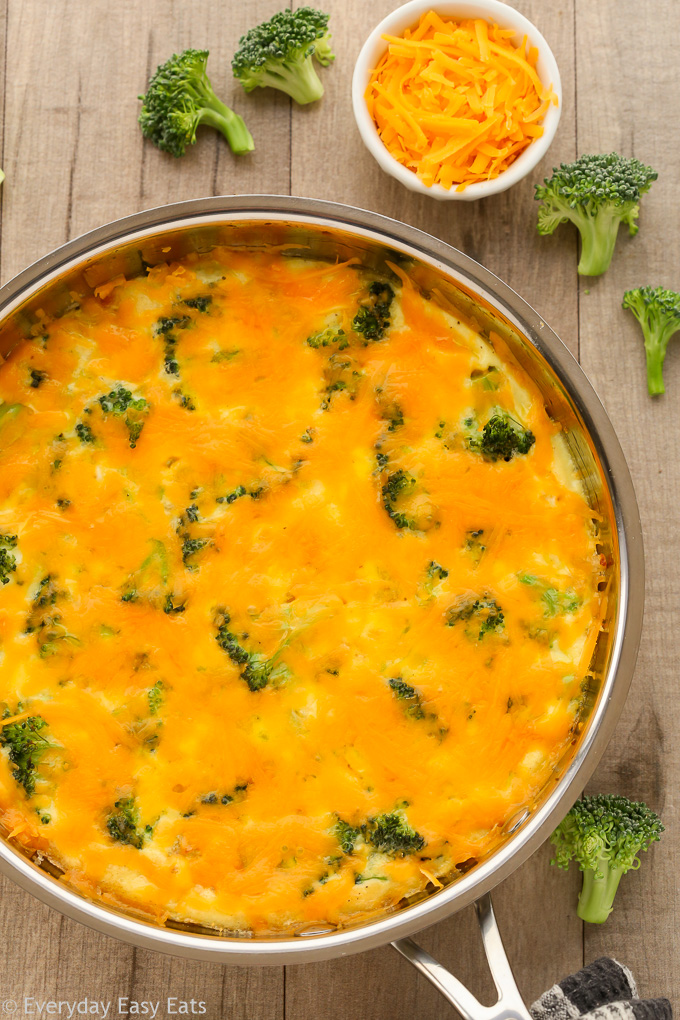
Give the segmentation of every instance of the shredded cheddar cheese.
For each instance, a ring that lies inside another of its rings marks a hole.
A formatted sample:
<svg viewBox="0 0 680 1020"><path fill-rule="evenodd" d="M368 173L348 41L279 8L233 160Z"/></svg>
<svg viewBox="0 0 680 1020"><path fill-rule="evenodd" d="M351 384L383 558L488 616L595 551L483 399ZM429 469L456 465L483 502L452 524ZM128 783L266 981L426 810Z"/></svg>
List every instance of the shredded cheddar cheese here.
<svg viewBox="0 0 680 1020"><path fill-rule="evenodd" d="M379 279L357 265L314 263L276 253L217 250L106 285L14 349L0 368L0 540L7 582L0 585L0 813L5 832L63 868L65 881L84 895L155 918L197 922L236 932L289 932L313 923L348 924L447 883L498 844L505 824L541 790L570 742L601 616L594 518L535 387L500 342L420 294L401 270ZM492 424L500 420L508 429L494 438Z"/></svg>
<svg viewBox="0 0 680 1020"><path fill-rule="evenodd" d="M471 183L498 178L543 130L542 121L551 103L558 103L552 88L544 84L536 72L537 50L524 39L519 47L512 43L515 32L480 19L448 20L431 11L423 15L415 29L407 29L402 37L384 35L389 46L372 74L365 95L368 110L389 153L427 185L462 191Z"/></svg>

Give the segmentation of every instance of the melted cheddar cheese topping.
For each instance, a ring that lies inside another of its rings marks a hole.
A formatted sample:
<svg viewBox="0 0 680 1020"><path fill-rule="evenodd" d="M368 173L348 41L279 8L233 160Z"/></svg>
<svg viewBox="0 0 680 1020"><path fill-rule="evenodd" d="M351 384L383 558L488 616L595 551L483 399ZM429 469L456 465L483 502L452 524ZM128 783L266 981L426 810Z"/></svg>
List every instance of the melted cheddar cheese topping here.
<svg viewBox="0 0 680 1020"><path fill-rule="evenodd" d="M447 882L499 843L504 825L540 791L572 738L581 690L599 629L599 565L592 514L537 390L495 337L440 309L397 271L389 282L351 263L328 265L280 255L218 250L151 269L145 277L113 280L15 348L0 370L0 810L6 835L57 863L72 887L109 903L234 931L290 931L313 923L348 924Z"/></svg>

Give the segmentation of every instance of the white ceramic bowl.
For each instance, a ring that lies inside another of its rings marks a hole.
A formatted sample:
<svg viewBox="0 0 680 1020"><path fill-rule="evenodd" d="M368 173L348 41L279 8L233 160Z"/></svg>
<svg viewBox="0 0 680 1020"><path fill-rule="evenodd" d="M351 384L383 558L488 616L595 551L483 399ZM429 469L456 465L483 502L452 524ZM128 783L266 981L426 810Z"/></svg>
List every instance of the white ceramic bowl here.
<svg viewBox="0 0 680 1020"><path fill-rule="evenodd" d="M501 192L515 184L532 170L545 155L557 130L562 108L562 92L559 71L555 58L544 37L528 19L500 0L475 0L471 2L456 2L452 0L410 0L383 19L369 35L361 50L355 65L352 83L352 100L355 119L364 143L382 168L411 190L437 199L470 201ZM530 46L538 49L537 74L546 85L551 85L558 100L557 106L551 104L543 120L543 134L532 142L510 166L496 178L468 185L463 191L448 190L438 184L426 185L415 174L392 157L381 140L364 98L371 74L387 47L383 34L400 35L419 21L420 16L433 8L441 16L452 18L482 18L506 28L515 28L516 34L514 41L518 46L526 34Z"/></svg>

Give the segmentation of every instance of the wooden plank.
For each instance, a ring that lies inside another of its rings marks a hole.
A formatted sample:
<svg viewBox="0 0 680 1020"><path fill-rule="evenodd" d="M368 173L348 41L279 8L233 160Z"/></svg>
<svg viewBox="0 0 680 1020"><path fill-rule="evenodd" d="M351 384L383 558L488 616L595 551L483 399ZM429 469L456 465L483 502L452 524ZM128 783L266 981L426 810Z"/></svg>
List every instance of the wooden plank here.
<svg viewBox="0 0 680 1020"><path fill-rule="evenodd" d="M5 116L4 153L6 174L2 236L2 281L68 238L116 217L166 202L229 192L288 192L289 180L289 102L283 97L249 99L232 80L229 62L239 37L253 19L264 18L280 5L267 0L249 0L249 4L219 7L208 0L195 0L189 5L180 2L123 0L114 6L99 0L73 0L66 9L51 0L12 0L7 43L9 58L4 93ZM115 1001L119 995L161 1001L169 995L207 1002L206 1020L226 1016L238 1020L277 1020L283 1009L283 970L239 970L175 960L131 948L61 917L4 879L0 884L0 930L5 948L0 960L0 989L19 1002L26 995L72 1000L87 997ZM235 158L222 138L206 133L183 160L174 160L144 142L136 123L140 105L137 97L157 63L186 46L211 48L209 69L217 92L245 116L257 143L254 154ZM1 0L0 26L6 6Z"/></svg>
<svg viewBox="0 0 680 1020"><path fill-rule="evenodd" d="M368 11L362 0L328 0L336 62L321 72L327 94L318 105L293 109L292 193L331 199L374 210L412 224L460 248L504 279L541 312L576 355L578 348L576 288L571 281L575 272L576 240L568 231L547 239L537 237L533 184L543 178L557 161L575 156L575 107L573 3L528 1L515 5L540 28L553 49L562 75L564 106L559 131L551 151L531 177L504 194L473 203L439 202L410 193L380 169L363 145L354 122L349 96L354 62L366 33L395 6L390 0L375 0ZM573 910L577 878L567 878L549 867L550 850L545 847L498 889L494 897L508 952L525 998L530 1002L559 977L582 966L582 927ZM341 1015L347 1020L410 1020L414 1017L448 1018L453 1014L444 999L388 948L367 955L286 970L286 1017L327 1019ZM473 912L466 910L420 935L418 940L480 994L491 992Z"/></svg>
<svg viewBox="0 0 680 1020"><path fill-rule="evenodd" d="M11 57L5 93L6 119L5 148L6 166L3 281L67 238L124 215L163 203L215 194L263 192L286 193L289 187L289 100L281 95L248 97L232 77L229 63L239 38L253 19L263 18L282 5L263 0L221 8L207 0L195 0L189 5L179 2L122 0L117 4L71 2L67 19L61 5L45 0L12 3L9 43ZM190 46L210 48L209 70L216 91L245 117L257 144L254 153L235 158L220 135L199 128L199 142L179 161L146 143L136 123L140 107L137 95L144 91L149 74L173 52Z"/></svg>
<svg viewBox="0 0 680 1020"><path fill-rule="evenodd" d="M680 992L677 939L678 921L677 832L680 753L676 737L680 726L680 709L676 695L679 645L676 622L680 613L680 591L677 580L678 523L677 509L680 498L680 462L677 455L680 430L680 344L672 340L665 371L668 393L653 400L646 392L643 345L638 326L630 313L620 310L623 290L646 284L667 286L680 291L680 196L677 188L679 143L667 123L667 102L678 103L678 86L674 45L680 25L678 4L662 0L641 7L629 1L592 3L576 0L579 149L584 152L618 151L627 156L634 155L658 169L659 179L642 202L639 235L620 238L612 266L605 276L580 282L580 311L583 364L604 402L624 448L637 491L643 525L647 560L646 615L642 644L633 687L617 731L591 787L592 791L616 791L646 802L661 814L669 830L644 860L640 872L623 879L612 917L602 926L585 925L585 951L588 961L606 952L630 964L645 995L666 995L677 1003Z"/></svg>
<svg viewBox="0 0 680 1020"><path fill-rule="evenodd" d="M7 40L8 14L8 0L1 0L0 5L0 81L5 82L5 71ZM4 117L5 113L4 90L0 100L0 167L3 167L5 154L4 147ZM0 186L0 238L3 209L3 190ZM2 279L2 246L0 240L0 279Z"/></svg>

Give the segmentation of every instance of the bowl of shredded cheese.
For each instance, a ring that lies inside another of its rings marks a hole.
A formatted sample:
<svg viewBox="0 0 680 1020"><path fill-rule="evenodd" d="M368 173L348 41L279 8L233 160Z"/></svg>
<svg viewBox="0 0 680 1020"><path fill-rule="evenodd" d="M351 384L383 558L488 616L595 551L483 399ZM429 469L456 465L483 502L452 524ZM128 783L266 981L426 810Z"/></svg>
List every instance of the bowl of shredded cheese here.
<svg viewBox="0 0 680 1020"><path fill-rule="evenodd" d="M500 0L477 0L469 3L443 2L432 7L432 0L411 0L388 15L369 35L354 66L352 93L355 118L364 143L382 168L411 190L439 199L474 200L506 190L528 174L545 155L557 129L562 107L561 83L557 63L544 37L528 19Z"/></svg>

